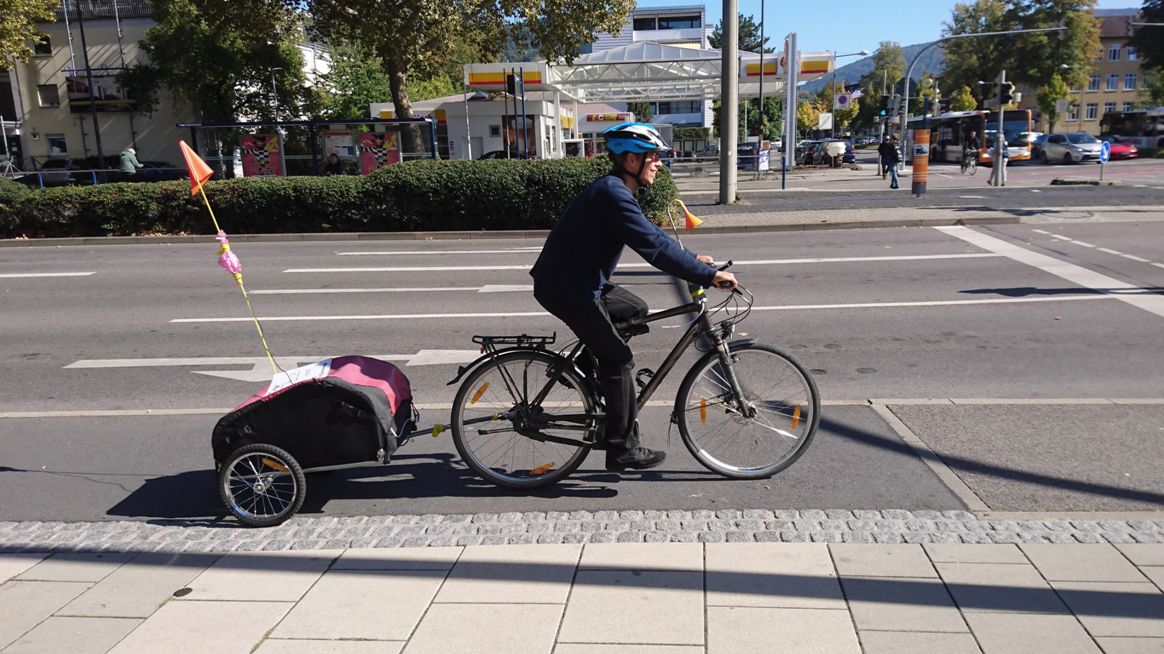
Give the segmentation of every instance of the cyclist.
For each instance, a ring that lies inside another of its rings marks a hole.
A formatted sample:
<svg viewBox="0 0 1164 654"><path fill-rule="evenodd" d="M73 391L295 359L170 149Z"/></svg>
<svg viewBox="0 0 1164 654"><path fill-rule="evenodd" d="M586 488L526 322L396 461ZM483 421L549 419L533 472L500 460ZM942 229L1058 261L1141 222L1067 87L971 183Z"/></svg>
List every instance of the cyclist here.
<svg viewBox="0 0 1164 654"><path fill-rule="evenodd" d="M977 137L976 131L971 130L968 135L963 145L962 172L965 172L969 166L969 162L971 158L977 159L978 153L981 147L980 141Z"/></svg>
<svg viewBox="0 0 1164 654"><path fill-rule="evenodd" d="M694 283L730 291L737 285L734 275L711 267L712 258L684 250L644 216L635 195L652 184L661 165L661 155L670 149L653 125L627 121L602 132L613 168L611 173L596 180L572 200L551 231L530 274L534 279L534 297L545 309L565 323L598 360L597 378L606 404L606 424L605 428L606 470L647 469L662 464L666 453L642 447L637 426L636 392L632 378L634 363L632 351L612 323L647 315L647 303L632 293L609 282L625 246L631 248L659 270Z"/></svg>

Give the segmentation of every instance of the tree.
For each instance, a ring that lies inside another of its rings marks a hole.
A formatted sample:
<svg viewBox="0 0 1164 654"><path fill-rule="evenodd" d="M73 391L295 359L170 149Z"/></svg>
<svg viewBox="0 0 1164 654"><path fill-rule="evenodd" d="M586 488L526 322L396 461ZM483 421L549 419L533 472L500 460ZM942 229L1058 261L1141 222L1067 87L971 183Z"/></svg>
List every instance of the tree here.
<svg viewBox="0 0 1164 654"><path fill-rule="evenodd" d="M1164 27L1154 26L1150 27L1134 27L1131 43L1136 47L1138 56L1142 60L1141 69L1145 71L1164 71ZM1164 23L1164 0L1144 0L1136 22L1155 23ZM1164 100L1154 98L1152 102L1164 102Z"/></svg>
<svg viewBox="0 0 1164 654"><path fill-rule="evenodd" d="M383 102L391 97L389 78L383 68L380 58L359 44L339 42L329 47L331 62L330 71L321 78L323 97L322 118L349 118L366 116L370 103Z"/></svg>
<svg viewBox="0 0 1164 654"><path fill-rule="evenodd" d="M950 22L945 24L944 36L1022 29L1048 28L1063 25L1068 28L1063 32L1014 34L949 40L941 44L945 54L944 78L952 88L969 87L980 103L996 94L996 87L990 84L978 85L979 81L994 81L1002 70L1006 70L1008 81L1037 88L1047 85L1056 74L1070 85L1082 84L1094 53L1099 48L1098 22L1093 13L1095 0L976 0L972 3L955 5Z"/></svg>
<svg viewBox="0 0 1164 654"><path fill-rule="evenodd" d="M1142 103L1153 107L1164 105L1164 71L1158 70L1150 69L1144 72L1142 85L1139 94L1143 101Z"/></svg>
<svg viewBox="0 0 1164 654"><path fill-rule="evenodd" d="M744 141L747 137L762 134L764 139L772 140L780 138L782 133L782 113L783 99L775 97L765 97L763 105L764 110L761 115L759 99L754 97L741 100L741 108L737 115L738 119L738 133L740 141ZM712 126L718 136L721 123L721 101L715 100L712 107Z"/></svg>
<svg viewBox="0 0 1164 654"><path fill-rule="evenodd" d="M877 120L882 95L892 93L893 87L904 74L906 64L901 46L897 42L883 41L872 56L874 68L859 80L858 84L862 91L858 106L857 114L853 121L856 126L864 128L873 127Z"/></svg>
<svg viewBox="0 0 1164 654"><path fill-rule="evenodd" d="M813 101L820 112L832 112L835 131L840 132L847 128L857 115L857 110L852 108L841 110L837 110L833 108L835 94L844 91L845 87L843 83L831 81L818 91Z"/></svg>
<svg viewBox="0 0 1164 654"><path fill-rule="evenodd" d="M815 100L803 100L798 103L796 111L797 126L800 133L806 134L817 129L819 117L822 112Z"/></svg>
<svg viewBox="0 0 1164 654"><path fill-rule="evenodd" d="M974 111L977 107L977 103L971 90L968 86L963 86L950 94L950 111Z"/></svg>
<svg viewBox="0 0 1164 654"><path fill-rule="evenodd" d="M635 115L637 121L642 122L649 122L654 115L652 109L651 104L647 102L631 102L627 104L627 110Z"/></svg>
<svg viewBox="0 0 1164 654"><path fill-rule="evenodd" d="M765 36L761 41L760 32L760 27L751 16L745 16L741 13L738 17L737 47L741 51L759 53L762 46L765 53L775 52L773 48L767 45L771 37ZM709 37L709 43L713 49L722 49L723 43L723 19L716 26Z"/></svg>
<svg viewBox="0 0 1164 654"><path fill-rule="evenodd" d="M580 53L583 46L594 41L599 31L618 33L634 7L634 0L576 0L566 3L549 0L391 0L282 0L290 6L304 6L312 16L314 28L325 37L360 43L382 59L389 77L396 117L414 117L409 86L410 77L431 78L436 71L455 63L458 48L470 47L485 55L496 54L503 49L514 26L520 25L528 31L530 41L549 60L572 59Z"/></svg>
<svg viewBox="0 0 1164 654"><path fill-rule="evenodd" d="M178 97L190 102L204 121L235 121L241 115L264 119L299 117L309 100L305 87L302 57L296 45L304 40L300 16L275 0L251 0L244 2L229 0L152 0L152 17L158 23L147 31L140 44L150 63L136 65L121 76L122 83L139 102L139 106L153 107L158 89L165 87ZM272 98L272 76L277 90Z"/></svg>
<svg viewBox="0 0 1164 654"><path fill-rule="evenodd" d="M1058 112L1056 106L1058 101L1067 99L1070 94L1069 87L1059 75L1054 75L1048 84L1040 88L1036 95L1037 105L1042 112L1047 116L1049 133L1054 133L1054 129L1058 116Z"/></svg>
<svg viewBox="0 0 1164 654"><path fill-rule="evenodd" d="M52 21L54 8L60 4L54 0L0 0L0 43L0 63L7 62L11 57L25 62L34 52L28 43L37 41L44 35L36 23Z"/></svg>

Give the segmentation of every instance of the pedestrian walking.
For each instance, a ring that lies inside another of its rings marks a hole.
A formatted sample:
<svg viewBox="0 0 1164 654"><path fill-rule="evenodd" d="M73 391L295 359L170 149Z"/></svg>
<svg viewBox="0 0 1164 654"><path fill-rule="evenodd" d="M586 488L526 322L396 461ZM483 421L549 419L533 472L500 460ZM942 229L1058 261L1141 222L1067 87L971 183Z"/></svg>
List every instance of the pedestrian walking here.
<svg viewBox="0 0 1164 654"><path fill-rule="evenodd" d="M119 171L123 177L128 177L136 174L137 170L144 167L136 157L136 151L134 147L129 147L120 153L119 158Z"/></svg>
<svg viewBox="0 0 1164 654"><path fill-rule="evenodd" d="M899 180L897 167L900 161L900 156L898 148L898 140L896 135L886 136L878 150L882 164L889 172L891 182L890 189L899 189Z"/></svg>

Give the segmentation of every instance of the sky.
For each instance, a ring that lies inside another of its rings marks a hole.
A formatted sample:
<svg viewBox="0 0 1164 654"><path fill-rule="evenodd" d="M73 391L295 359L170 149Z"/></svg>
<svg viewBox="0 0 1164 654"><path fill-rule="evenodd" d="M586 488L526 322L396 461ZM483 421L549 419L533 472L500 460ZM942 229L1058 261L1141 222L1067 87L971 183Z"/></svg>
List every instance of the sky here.
<svg viewBox="0 0 1164 654"><path fill-rule="evenodd" d="M957 0L913 0L906 2L878 2L867 0L764 0L765 36L769 37L768 46L782 50L783 37L794 30L798 34L799 49L803 52L835 50L838 54L853 53L863 50L873 53L881 41L894 41L904 46L931 41L938 38ZM722 15L723 1L709 0L704 3L707 25L718 25ZM761 0L737 0L739 12L745 16L751 16L758 23L761 17ZM637 0L640 7L699 5L698 0ZM1097 6L1102 9L1139 7L1143 0L1099 0Z"/></svg>

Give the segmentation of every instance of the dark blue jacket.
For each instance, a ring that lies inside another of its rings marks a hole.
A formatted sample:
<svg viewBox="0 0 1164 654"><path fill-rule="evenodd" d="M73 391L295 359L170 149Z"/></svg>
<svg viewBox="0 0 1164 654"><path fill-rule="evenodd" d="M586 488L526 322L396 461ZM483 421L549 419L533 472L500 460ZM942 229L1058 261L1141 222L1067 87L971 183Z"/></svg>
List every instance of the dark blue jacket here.
<svg viewBox="0 0 1164 654"><path fill-rule="evenodd" d="M676 277L708 287L717 272L714 268L697 260L693 254L685 250L645 217L633 194L622 180L614 175L606 175L593 182L587 189L573 199L550 233L530 274L534 279L534 295L560 302L583 302L598 299L605 284L609 282L625 246L631 248L653 266Z"/></svg>

